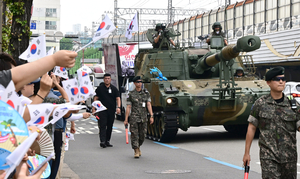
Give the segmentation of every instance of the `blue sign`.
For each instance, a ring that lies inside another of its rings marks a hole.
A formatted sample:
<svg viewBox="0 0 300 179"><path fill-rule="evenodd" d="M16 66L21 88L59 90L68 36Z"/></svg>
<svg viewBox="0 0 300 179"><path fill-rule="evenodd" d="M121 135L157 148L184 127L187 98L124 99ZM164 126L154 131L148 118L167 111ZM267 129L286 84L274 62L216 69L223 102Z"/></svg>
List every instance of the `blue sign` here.
<svg viewBox="0 0 300 179"><path fill-rule="evenodd" d="M31 23L30 28L31 29L36 30L36 23Z"/></svg>

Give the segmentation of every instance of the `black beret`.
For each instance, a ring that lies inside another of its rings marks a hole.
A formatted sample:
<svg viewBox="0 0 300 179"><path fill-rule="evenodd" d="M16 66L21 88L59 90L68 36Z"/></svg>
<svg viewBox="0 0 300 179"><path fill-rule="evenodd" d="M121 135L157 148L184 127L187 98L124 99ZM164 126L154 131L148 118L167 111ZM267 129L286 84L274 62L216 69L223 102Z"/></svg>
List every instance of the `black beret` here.
<svg viewBox="0 0 300 179"><path fill-rule="evenodd" d="M277 67L272 68L266 73L265 77L265 81L268 81L273 80L271 79L279 75L284 75L285 71L284 67L279 66Z"/></svg>
<svg viewBox="0 0 300 179"><path fill-rule="evenodd" d="M137 82L135 81L140 80L143 79L139 76L136 76L133 78L133 82Z"/></svg>

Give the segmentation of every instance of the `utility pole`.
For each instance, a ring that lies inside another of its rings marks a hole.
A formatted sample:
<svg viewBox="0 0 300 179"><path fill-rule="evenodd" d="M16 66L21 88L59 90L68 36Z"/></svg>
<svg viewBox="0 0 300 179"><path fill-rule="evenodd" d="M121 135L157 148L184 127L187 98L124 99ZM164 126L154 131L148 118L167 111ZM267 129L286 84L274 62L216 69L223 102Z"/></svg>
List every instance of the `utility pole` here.
<svg viewBox="0 0 300 179"><path fill-rule="evenodd" d="M173 10L172 4L172 0L168 0L168 23L173 23L174 19Z"/></svg>
<svg viewBox="0 0 300 179"><path fill-rule="evenodd" d="M117 4L118 0L114 0L114 24L117 29L117 24L118 26L117 21L117 17L118 19L117 15L118 17L117 12L118 9Z"/></svg>

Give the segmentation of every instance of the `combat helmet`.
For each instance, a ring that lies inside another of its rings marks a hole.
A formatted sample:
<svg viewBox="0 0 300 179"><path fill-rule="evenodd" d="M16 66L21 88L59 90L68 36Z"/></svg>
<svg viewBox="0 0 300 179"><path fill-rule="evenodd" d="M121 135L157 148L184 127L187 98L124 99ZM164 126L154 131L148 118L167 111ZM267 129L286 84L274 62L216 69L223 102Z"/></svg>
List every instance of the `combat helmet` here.
<svg viewBox="0 0 300 179"><path fill-rule="evenodd" d="M156 26L155 31L159 31L157 30L162 29L164 31L166 28L166 23L160 23L156 24Z"/></svg>
<svg viewBox="0 0 300 179"><path fill-rule="evenodd" d="M239 75L237 75L238 71L242 71L242 76L244 76L245 75L244 70L242 67L237 67L235 72L234 76L239 77Z"/></svg>
<svg viewBox="0 0 300 179"><path fill-rule="evenodd" d="M156 26L155 31L159 31L157 30L162 29L162 25L163 24L160 23L156 24Z"/></svg>
<svg viewBox="0 0 300 179"><path fill-rule="evenodd" d="M244 69L242 67L238 67L237 66L236 71L240 70L244 72Z"/></svg>
<svg viewBox="0 0 300 179"><path fill-rule="evenodd" d="M222 26L220 22L215 22L212 26L213 31L217 25L218 26L220 27L220 32L222 30Z"/></svg>

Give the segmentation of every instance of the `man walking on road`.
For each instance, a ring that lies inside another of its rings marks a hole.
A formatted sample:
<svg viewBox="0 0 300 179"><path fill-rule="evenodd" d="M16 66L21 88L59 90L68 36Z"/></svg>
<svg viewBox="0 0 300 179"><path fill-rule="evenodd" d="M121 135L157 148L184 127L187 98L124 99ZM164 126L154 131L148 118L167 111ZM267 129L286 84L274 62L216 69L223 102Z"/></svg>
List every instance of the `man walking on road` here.
<svg viewBox="0 0 300 179"><path fill-rule="evenodd" d="M244 165L249 165L250 161L250 149L257 126L260 130L259 142L260 150L260 159L263 179L271 178L274 179L297 179L297 160L296 137L296 131L300 126L299 105L297 105L297 109L293 110L289 99L281 92L284 90L286 81L284 74L284 67L276 67L269 70L266 74L265 79L271 90L269 95L263 96L256 100L252 108L252 110L248 119L249 123L248 129L246 137L245 152L243 159Z"/></svg>
<svg viewBox="0 0 300 179"><path fill-rule="evenodd" d="M120 112L120 104L121 106L120 96L119 92L117 88L111 84L111 75L109 74L104 74L104 84L100 84L96 90L96 96L94 97L94 101L98 100L108 109L97 113L98 119L99 134L100 142L100 147L104 148L108 147L112 147L114 146L110 144L112 129L115 117L115 113L119 114Z"/></svg>
<svg viewBox="0 0 300 179"><path fill-rule="evenodd" d="M147 130L147 109L151 116L150 117L150 124L152 124L154 120L153 119L153 115L151 103L151 98L150 94L146 89L142 90L142 81L140 76L133 77L133 81L135 85L135 90L131 91L127 99L127 103L126 114L124 124L125 126L128 125L128 118L131 109L130 121L129 122L130 123L131 141L132 148L134 149L134 158L140 158L138 157L142 155L141 154L140 146L143 144Z"/></svg>

